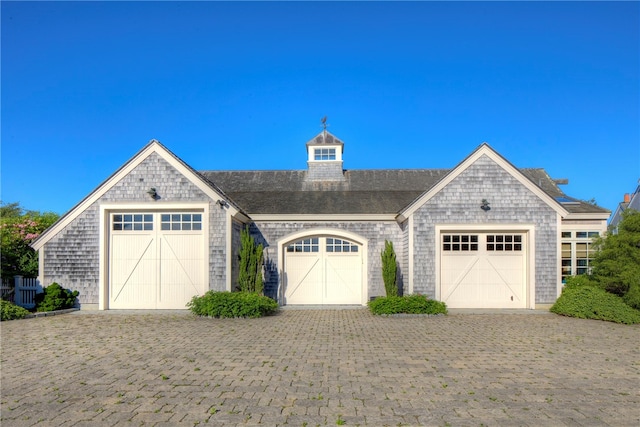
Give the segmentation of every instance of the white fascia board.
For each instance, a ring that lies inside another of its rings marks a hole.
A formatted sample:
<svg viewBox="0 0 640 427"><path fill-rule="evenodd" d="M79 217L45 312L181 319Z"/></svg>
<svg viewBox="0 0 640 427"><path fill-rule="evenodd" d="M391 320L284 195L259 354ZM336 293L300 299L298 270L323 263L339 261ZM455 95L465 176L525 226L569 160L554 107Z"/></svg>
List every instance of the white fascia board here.
<svg viewBox="0 0 640 427"><path fill-rule="evenodd" d="M396 214L331 214L327 215L317 214L249 214L252 221L275 222L320 222L343 221L359 222L366 221L396 221Z"/></svg>
<svg viewBox="0 0 640 427"><path fill-rule="evenodd" d="M602 220L607 221L611 215L607 213L570 213L562 218L565 220Z"/></svg>
<svg viewBox="0 0 640 427"><path fill-rule="evenodd" d="M425 203L438 193L482 156L486 155L511 175L519 182L541 199L561 216L564 217L570 213L553 198L546 193L527 178L514 166L485 143L482 145L434 186L417 199L398 215L398 221L401 221L409 217Z"/></svg>
<svg viewBox="0 0 640 427"><path fill-rule="evenodd" d="M101 198L110 189L133 170L152 153L156 153L169 163L212 199L225 199L225 197L213 189L174 155L156 141L153 141L132 158L74 207L64 215L52 226L48 229L37 239L31 245L33 249L37 251L42 247L54 236L67 226L90 206ZM230 215L238 215L240 212L233 206L229 204Z"/></svg>

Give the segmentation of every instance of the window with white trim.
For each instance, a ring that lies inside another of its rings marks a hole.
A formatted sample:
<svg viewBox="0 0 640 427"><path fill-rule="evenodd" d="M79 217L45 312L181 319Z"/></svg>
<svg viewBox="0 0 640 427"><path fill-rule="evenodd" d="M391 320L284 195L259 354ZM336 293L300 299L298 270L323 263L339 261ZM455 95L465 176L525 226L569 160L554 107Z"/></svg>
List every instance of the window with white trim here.
<svg viewBox="0 0 640 427"><path fill-rule="evenodd" d="M112 215L112 231L153 231L153 214L139 213L127 213L125 214L120 213Z"/></svg>
<svg viewBox="0 0 640 427"><path fill-rule="evenodd" d="M522 235L502 234L492 234L486 236L486 247L487 251L504 252L522 251Z"/></svg>
<svg viewBox="0 0 640 427"><path fill-rule="evenodd" d="M349 241L335 238L326 238L326 252L358 252L358 245Z"/></svg>
<svg viewBox="0 0 640 427"><path fill-rule="evenodd" d="M336 160L336 148L315 148L314 151L314 160L318 161L335 160Z"/></svg>
<svg viewBox="0 0 640 427"><path fill-rule="evenodd" d="M168 231L198 231L202 230L202 214L198 213L163 213L161 216L161 230Z"/></svg>
<svg viewBox="0 0 640 427"><path fill-rule="evenodd" d="M297 253L312 253L319 252L319 237L310 238L299 240L287 246L286 251L290 253L292 252Z"/></svg>
<svg viewBox="0 0 640 427"><path fill-rule="evenodd" d="M561 234L561 253L562 283L565 283L567 277L571 276L591 273L591 261L595 252L591 247L593 239L599 236L599 231L563 231Z"/></svg>
<svg viewBox="0 0 640 427"><path fill-rule="evenodd" d="M460 251L478 251L478 235L474 234L446 234L442 236L442 250L445 251L457 252Z"/></svg>

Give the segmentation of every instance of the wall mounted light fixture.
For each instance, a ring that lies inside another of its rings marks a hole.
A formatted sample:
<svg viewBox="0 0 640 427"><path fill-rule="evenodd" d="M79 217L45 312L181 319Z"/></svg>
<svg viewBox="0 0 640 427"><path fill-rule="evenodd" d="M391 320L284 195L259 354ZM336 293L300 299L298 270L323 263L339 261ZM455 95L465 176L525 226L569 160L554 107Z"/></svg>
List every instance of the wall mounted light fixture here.
<svg viewBox="0 0 640 427"><path fill-rule="evenodd" d="M157 200L159 197L155 188L150 188L147 192L147 193L153 200Z"/></svg>
<svg viewBox="0 0 640 427"><path fill-rule="evenodd" d="M491 209L489 205L489 203L486 199L482 199L480 208L485 211L485 212Z"/></svg>
<svg viewBox="0 0 640 427"><path fill-rule="evenodd" d="M217 204L222 208L223 208L229 207L229 204L224 200L221 199L217 201Z"/></svg>

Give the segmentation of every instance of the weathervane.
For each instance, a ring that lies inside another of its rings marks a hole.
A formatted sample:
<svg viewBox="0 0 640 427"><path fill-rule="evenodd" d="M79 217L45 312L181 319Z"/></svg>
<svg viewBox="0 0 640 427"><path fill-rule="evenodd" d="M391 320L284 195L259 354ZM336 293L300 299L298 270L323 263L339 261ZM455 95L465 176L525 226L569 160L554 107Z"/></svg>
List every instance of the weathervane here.
<svg viewBox="0 0 640 427"><path fill-rule="evenodd" d="M324 116L321 120L322 125L323 129L323 137L326 138L327 128L329 125L325 122L327 122L327 116Z"/></svg>

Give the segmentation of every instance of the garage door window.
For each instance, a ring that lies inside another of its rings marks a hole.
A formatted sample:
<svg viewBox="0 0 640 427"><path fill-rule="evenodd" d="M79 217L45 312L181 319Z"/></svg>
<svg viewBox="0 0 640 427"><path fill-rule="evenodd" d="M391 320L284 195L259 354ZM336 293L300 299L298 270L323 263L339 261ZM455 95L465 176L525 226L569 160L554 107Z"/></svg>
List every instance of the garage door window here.
<svg viewBox="0 0 640 427"><path fill-rule="evenodd" d="M345 240L333 238L327 238L326 243L326 252L358 252L358 246L354 243Z"/></svg>
<svg viewBox="0 0 640 427"><path fill-rule="evenodd" d="M113 231L149 231L153 230L153 214L132 213L130 214L114 214L112 218L112 227Z"/></svg>
<svg viewBox="0 0 640 427"><path fill-rule="evenodd" d="M287 247L287 252L304 252L308 253L315 252L319 252L319 240L316 236L315 238L303 239L296 242L292 244Z"/></svg>
<svg viewBox="0 0 640 427"><path fill-rule="evenodd" d="M487 235L487 251L522 251L522 235Z"/></svg>
<svg viewBox="0 0 640 427"><path fill-rule="evenodd" d="M478 235L460 234L447 234L443 236L443 245L442 247L443 251L450 251L454 252L461 251L478 251Z"/></svg>
<svg viewBox="0 0 640 427"><path fill-rule="evenodd" d="M184 231L200 231L202 228L202 214L184 213L173 213L169 214L161 214L161 230Z"/></svg>

